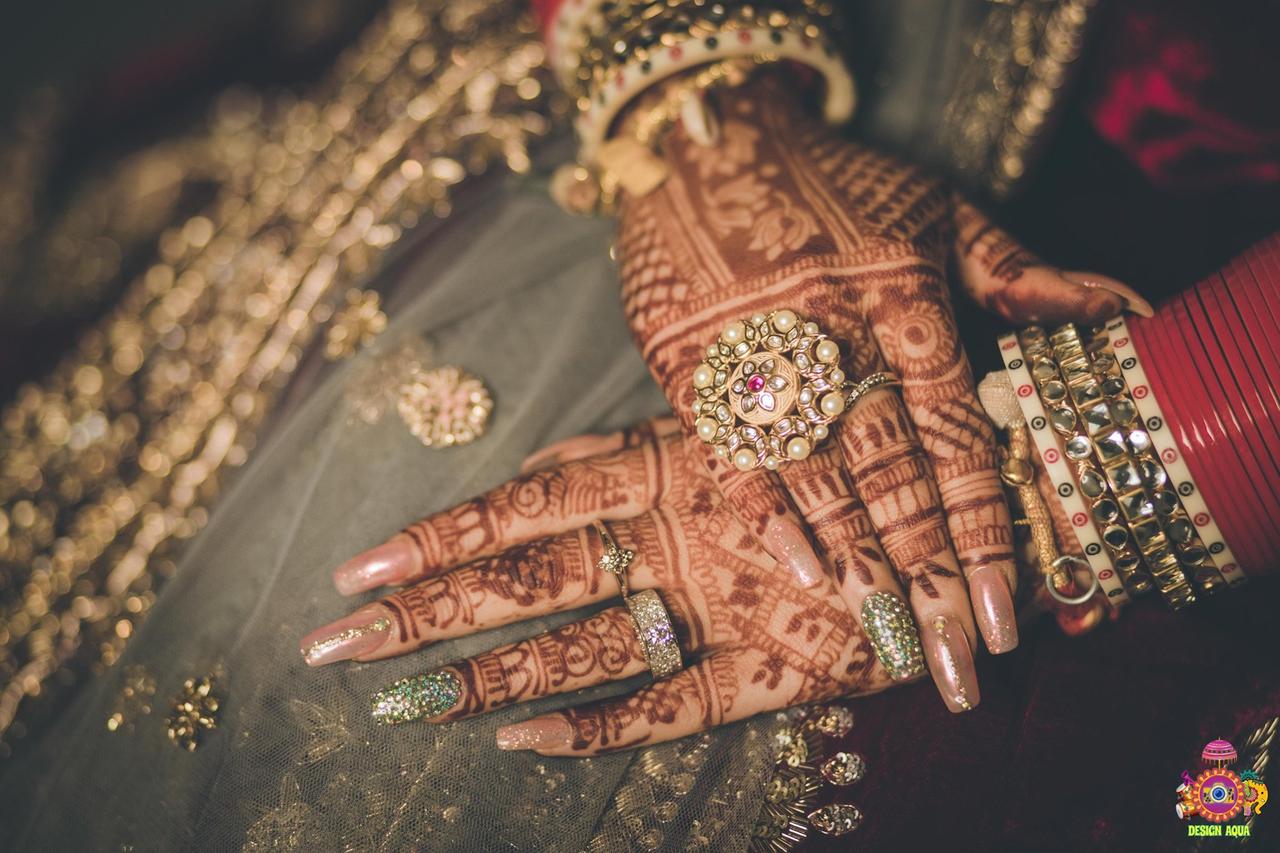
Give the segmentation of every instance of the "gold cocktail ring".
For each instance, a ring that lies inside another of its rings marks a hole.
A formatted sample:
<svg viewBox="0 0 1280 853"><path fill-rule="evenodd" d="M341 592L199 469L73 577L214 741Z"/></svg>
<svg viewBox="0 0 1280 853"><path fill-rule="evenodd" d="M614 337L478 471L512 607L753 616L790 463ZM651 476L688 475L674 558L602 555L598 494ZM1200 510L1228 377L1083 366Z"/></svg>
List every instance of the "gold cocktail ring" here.
<svg viewBox="0 0 1280 853"><path fill-rule="evenodd" d="M829 434L829 425L873 389L898 383L897 376L884 372L874 373L855 383L848 381L841 367L840 346L824 334L816 323L804 320L793 310L783 309L730 323L707 350L706 357L693 373L695 427L699 437L742 472L762 467L775 470L787 461L805 459Z"/></svg>

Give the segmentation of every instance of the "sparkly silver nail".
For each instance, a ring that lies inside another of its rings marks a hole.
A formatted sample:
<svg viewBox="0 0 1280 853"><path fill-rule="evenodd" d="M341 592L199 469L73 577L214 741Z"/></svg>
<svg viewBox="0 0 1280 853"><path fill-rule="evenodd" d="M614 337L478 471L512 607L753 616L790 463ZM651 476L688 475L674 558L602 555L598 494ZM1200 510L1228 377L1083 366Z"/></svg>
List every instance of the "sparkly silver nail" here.
<svg viewBox="0 0 1280 853"><path fill-rule="evenodd" d="M458 678L451 670L443 669L399 680L374 694L372 705L372 716L379 724L393 724L437 716L455 706L461 694L461 684Z"/></svg>
<svg viewBox="0 0 1280 853"><path fill-rule="evenodd" d="M899 596L886 591L877 591L865 598L861 610L863 628L871 642L879 660L891 677L896 680L903 680L922 674L925 669L920 638L908 608Z"/></svg>

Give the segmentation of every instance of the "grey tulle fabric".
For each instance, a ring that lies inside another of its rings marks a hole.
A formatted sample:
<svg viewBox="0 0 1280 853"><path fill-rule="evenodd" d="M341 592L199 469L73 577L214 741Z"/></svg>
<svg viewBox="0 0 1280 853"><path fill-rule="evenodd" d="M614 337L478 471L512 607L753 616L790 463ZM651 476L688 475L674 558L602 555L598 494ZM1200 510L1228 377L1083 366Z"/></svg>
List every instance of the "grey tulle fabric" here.
<svg viewBox="0 0 1280 853"><path fill-rule="evenodd" d="M584 761L496 751L496 726L638 685L639 681L519 706L455 724L378 727L369 719L369 696L388 682L582 616L581 611L483 633L390 661L308 669L297 651L301 635L371 599L345 600L331 588L331 568L426 513L452 505L512 476L525 455L555 438L623 426L667 409L628 336L617 295L617 273L607 254L612 223L566 217L541 192L509 182L400 262L399 306L377 346L318 382L260 449L189 550L121 662L89 687L49 735L4 770L0 785L0 850L669 850L744 850L770 770L767 717L668 745ZM497 403L488 434L465 449L431 450L420 445L393 411L372 427L353 416L345 397L362 363L420 334L431 342L437 364L457 364L486 379ZM164 724L167 704L186 678L219 670L220 721L192 754L169 743ZM131 731L109 732L105 726L128 666L143 666L156 683L152 714L134 719Z"/></svg>

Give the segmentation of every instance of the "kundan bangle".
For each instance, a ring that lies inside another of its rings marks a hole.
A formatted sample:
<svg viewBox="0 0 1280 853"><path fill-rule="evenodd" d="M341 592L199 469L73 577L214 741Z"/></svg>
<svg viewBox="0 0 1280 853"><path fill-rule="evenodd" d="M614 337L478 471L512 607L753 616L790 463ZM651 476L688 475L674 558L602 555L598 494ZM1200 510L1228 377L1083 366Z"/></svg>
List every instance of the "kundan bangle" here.
<svg viewBox="0 0 1280 853"><path fill-rule="evenodd" d="M1014 393L1042 462L1093 574L1110 602L1117 606L1127 602L1129 597L1092 521L1089 510L1081 496L1073 475L1065 460L1042 403L1038 396L1017 334L1009 333L999 338L999 347ZM1031 348L1036 352L1048 346L1047 342Z"/></svg>
<svg viewBox="0 0 1280 853"><path fill-rule="evenodd" d="M1090 513L1101 534L1101 540L1110 552L1116 568L1131 592L1142 593L1152 588L1151 578L1141 569L1141 558L1123 525L1119 523L1119 504L1108 487L1105 477L1090 461L1093 449L1083 417L1073 404L1072 395L1080 393L1080 388L1069 385L1062 370L1060 359L1072 360L1074 354L1057 349L1042 329L1033 326L1023 332L1030 372L1039 394L1046 407L1051 428L1061 437L1063 453L1075 468L1075 478L1082 494L1089 502ZM1079 376L1073 371L1072 376L1078 380Z"/></svg>
<svg viewBox="0 0 1280 853"><path fill-rule="evenodd" d="M761 4L696 3L691 0L656 0L636 3L599 0L565 0L555 14L548 37L550 63L575 100L578 111L576 126L580 142L579 161L592 168L616 117L639 94L659 82L695 67L739 56L765 62L793 61L812 68L826 79L824 114L831 123L846 121L853 113L855 96L852 76L830 40L836 27L831 4L825 0L770 0Z"/></svg>

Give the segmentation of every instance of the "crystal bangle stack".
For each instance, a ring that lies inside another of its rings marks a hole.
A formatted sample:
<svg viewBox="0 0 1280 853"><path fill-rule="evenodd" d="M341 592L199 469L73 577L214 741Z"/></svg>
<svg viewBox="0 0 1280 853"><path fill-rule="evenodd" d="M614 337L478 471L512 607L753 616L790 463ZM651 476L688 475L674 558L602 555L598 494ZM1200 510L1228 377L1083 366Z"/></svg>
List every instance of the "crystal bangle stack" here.
<svg viewBox="0 0 1280 853"><path fill-rule="evenodd" d="M1155 453L1150 436L1139 419L1138 410L1111 346L1109 338L1103 329L1092 334L1085 347L1103 387L1113 411L1121 411L1129 418L1128 423L1136 425L1127 440L1132 444L1134 435L1141 434L1137 471L1128 471L1123 475L1130 478L1136 473L1150 500L1159 529L1165 536L1184 574L1194 589L1202 593L1210 593L1224 586L1224 579L1214 564L1186 509L1170 481L1170 477L1164 465ZM1135 536L1144 535L1139 527L1134 526ZM1144 520L1148 530L1152 530L1149 521Z"/></svg>
<svg viewBox="0 0 1280 853"><path fill-rule="evenodd" d="M1088 429L1082 423L1083 419L1073 404L1073 395L1080 392L1069 385L1060 366L1060 358L1071 358L1070 354L1056 351L1046 333L1038 327L1030 327L1023 332L1021 338L1030 373L1046 409L1050 425L1061 438L1063 453L1075 469L1075 478L1081 493L1090 504L1090 513L1100 532L1101 540L1111 555L1117 570L1131 592L1142 593L1152 589L1152 580L1142 569L1140 556L1126 528L1119 522L1119 503L1099 470L1090 463L1093 448Z"/></svg>
<svg viewBox="0 0 1280 853"><path fill-rule="evenodd" d="M1141 363L1125 320L1120 316L1106 325L1105 333L1119 369L1131 392L1132 399L1151 439L1151 443L1175 488L1189 517L1207 548L1210 557L1229 586L1243 584L1247 579L1207 506L1182 455Z"/></svg>
<svg viewBox="0 0 1280 853"><path fill-rule="evenodd" d="M571 0L562 4L549 39L551 64L575 99L578 110L576 125L580 142L579 161L592 166L615 118L631 100L658 82L691 68L734 57L750 57L762 62L794 61L814 69L826 79L824 111L827 121L840 122L851 118L856 100L852 76L830 40L834 27L831 5L823 0L772 0L764 4L722 5L673 0L637 3L597 0Z"/></svg>
<svg viewBox="0 0 1280 853"><path fill-rule="evenodd" d="M1079 483L1083 492L1091 488L1102 493L1094 505L1095 519L1104 524L1103 541L1113 548L1140 551L1146 571L1163 597L1176 609L1192 604L1196 598L1173 549L1169 536L1157 514L1158 500L1167 515L1178 504L1174 495L1171 507L1161 488L1166 476L1158 461L1149 456L1149 439L1137 421L1137 412L1131 401L1125 398L1123 380L1104 373L1096 375L1092 356L1074 325L1068 324L1056 329L1049 338L1065 392L1062 411L1073 410L1079 425L1065 443L1064 453L1081 466Z"/></svg>
<svg viewBox="0 0 1280 853"><path fill-rule="evenodd" d="M1062 454L1058 439L1051 426L1043 405L1038 397L1017 334L1009 333L999 338L999 349L1020 407L1038 453L1094 576L1112 604L1118 606L1128 601L1129 597L1092 521L1090 512L1080 494L1073 475Z"/></svg>

